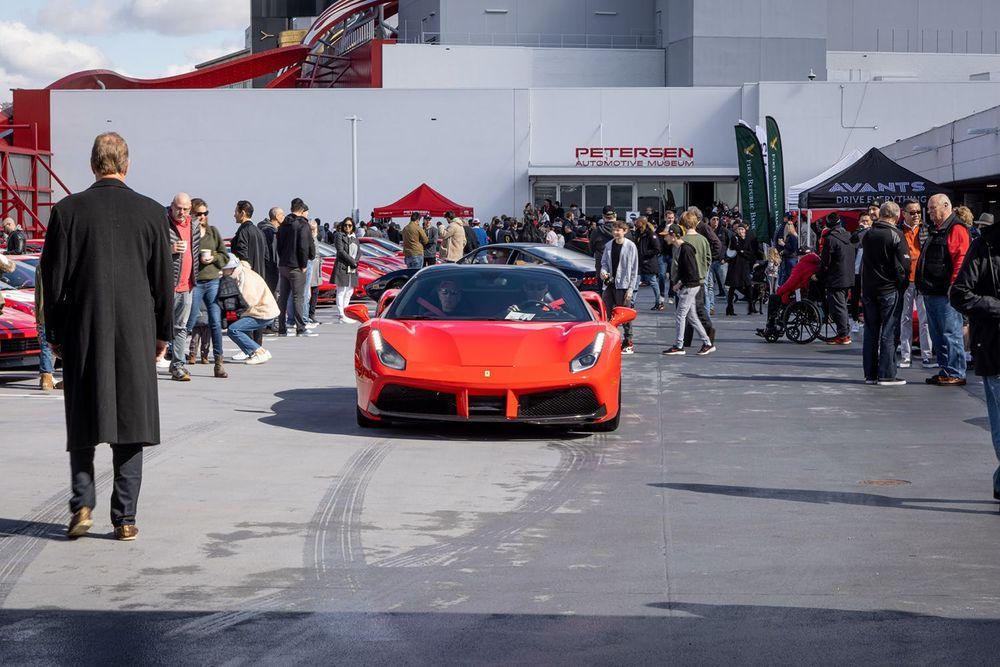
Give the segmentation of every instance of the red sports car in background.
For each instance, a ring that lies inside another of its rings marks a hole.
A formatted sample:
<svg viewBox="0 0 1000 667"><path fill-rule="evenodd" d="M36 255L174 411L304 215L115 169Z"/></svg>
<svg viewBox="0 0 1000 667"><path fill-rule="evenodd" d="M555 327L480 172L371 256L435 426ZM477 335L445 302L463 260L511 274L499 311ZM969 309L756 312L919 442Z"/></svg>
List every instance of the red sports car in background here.
<svg viewBox="0 0 1000 667"><path fill-rule="evenodd" d="M349 306L348 315L363 323L356 336L357 423L366 427L390 421L490 422L544 424L603 431L616 430L620 419L621 339L617 326L635 318L635 310L617 307L608 321L598 294L586 299L561 272L547 267L491 265L438 265L421 270L400 290L389 290L383 295L373 320L363 304Z"/></svg>
<svg viewBox="0 0 1000 667"><path fill-rule="evenodd" d="M37 358L40 353L38 335L34 315L19 309L11 307L11 303L7 302L0 313L0 368L20 367L37 363ZM0 288L5 297L15 288L4 283L0 283Z"/></svg>
<svg viewBox="0 0 1000 667"><path fill-rule="evenodd" d="M35 271L39 259L39 255L20 255L7 257L15 262L15 268L12 272L0 273L0 288L4 297L7 308L20 310L34 317L35 313Z"/></svg>

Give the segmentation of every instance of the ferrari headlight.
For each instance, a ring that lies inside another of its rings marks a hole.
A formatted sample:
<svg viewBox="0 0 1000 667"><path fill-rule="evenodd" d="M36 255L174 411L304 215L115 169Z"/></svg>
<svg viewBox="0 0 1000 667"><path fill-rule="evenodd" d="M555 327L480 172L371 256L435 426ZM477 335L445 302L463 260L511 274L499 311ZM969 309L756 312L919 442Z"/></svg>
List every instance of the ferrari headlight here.
<svg viewBox="0 0 1000 667"><path fill-rule="evenodd" d="M570 363L570 372L576 373L591 369L595 366L599 359L605 340L605 332L599 332L592 343L579 353Z"/></svg>
<svg viewBox="0 0 1000 667"><path fill-rule="evenodd" d="M372 330L371 335L372 344L381 363L390 368L397 370L405 370L406 366L406 362L402 355L383 338L378 330Z"/></svg>

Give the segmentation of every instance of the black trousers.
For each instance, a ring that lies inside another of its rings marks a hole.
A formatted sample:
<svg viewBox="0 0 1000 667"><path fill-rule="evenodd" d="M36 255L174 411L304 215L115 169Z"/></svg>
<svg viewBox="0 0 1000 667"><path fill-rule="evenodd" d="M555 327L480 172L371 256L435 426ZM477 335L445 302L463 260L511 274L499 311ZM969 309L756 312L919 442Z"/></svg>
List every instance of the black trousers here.
<svg viewBox="0 0 1000 667"><path fill-rule="evenodd" d="M748 314L752 314L754 311L753 298L752 300L751 288L749 287L730 287L727 296L727 313L734 313L734 305L737 292L742 295L748 304Z"/></svg>
<svg viewBox="0 0 1000 667"><path fill-rule="evenodd" d="M315 321L315 316L317 307L319 292L319 286L311 286L310 295L310 300L308 310L309 319Z"/></svg>
<svg viewBox="0 0 1000 667"><path fill-rule="evenodd" d="M436 265L438 259L434 256L426 256L425 254L424 261L424 267L429 266Z"/></svg>
<svg viewBox="0 0 1000 667"><path fill-rule="evenodd" d="M279 296L278 300L280 311L278 326L279 334L287 333L287 314L288 294L291 293L294 311L293 315L297 334L305 333L306 329L303 291L306 283L306 272L298 268L279 267L280 278L279 283Z"/></svg>
<svg viewBox="0 0 1000 667"><path fill-rule="evenodd" d="M850 319L848 311L848 300L849 288L843 289L828 289L826 297L828 310L831 318L835 324L836 328L837 336L842 337L850 335Z"/></svg>
<svg viewBox="0 0 1000 667"><path fill-rule="evenodd" d="M609 320L615 307L630 307L633 305L625 300L627 290L614 288L613 286L606 286L602 294L602 298L605 304L607 311ZM629 322L622 325L623 331L623 335L622 346L628 345L632 343L632 324Z"/></svg>
<svg viewBox="0 0 1000 667"><path fill-rule="evenodd" d="M113 526L134 525L142 478L142 444L131 444L129 445L112 445L114 480L110 511ZM96 496L94 468L95 447L70 451L71 479L72 495L70 501L70 511L74 513L84 507L92 509L96 506Z"/></svg>
<svg viewBox="0 0 1000 667"><path fill-rule="evenodd" d="M695 308L696 314L709 337L714 343L715 339L715 330L706 307L705 294L705 283L702 283L701 288L696 295ZM684 346L687 347L691 345L693 340L694 332L692 327L685 327Z"/></svg>

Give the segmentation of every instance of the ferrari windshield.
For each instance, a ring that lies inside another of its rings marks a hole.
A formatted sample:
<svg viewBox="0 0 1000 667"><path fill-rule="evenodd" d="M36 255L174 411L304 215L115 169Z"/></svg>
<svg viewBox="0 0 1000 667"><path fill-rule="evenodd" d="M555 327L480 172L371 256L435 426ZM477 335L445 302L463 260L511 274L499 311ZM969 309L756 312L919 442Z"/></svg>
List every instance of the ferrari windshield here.
<svg viewBox="0 0 1000 667"><path fill-rule="evenodd" d="M400 320L436 320L540 322L579 322L592 320L593 316L576 289L564 276L552 270L523 267L495 267L480 265L463 265L445 268L420 271L409 282L387 311L385 318Z"/></svg>

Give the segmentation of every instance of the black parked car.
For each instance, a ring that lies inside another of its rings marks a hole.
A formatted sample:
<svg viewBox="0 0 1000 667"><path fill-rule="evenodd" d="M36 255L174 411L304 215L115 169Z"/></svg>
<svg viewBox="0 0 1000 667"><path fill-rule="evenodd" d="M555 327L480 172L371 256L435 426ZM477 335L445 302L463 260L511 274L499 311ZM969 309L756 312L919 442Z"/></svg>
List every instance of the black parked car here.
<svg viewBox="0 0 1000 667"><path fill-rule="evenodd" d="M594 259L588 255L570 249L539 243L500 243L483 246L470 253L459 260L459 264L501 264L550 266L559 270L580 290L600 291L600 283L595 272ZM368 295L377 302L387 289L399 289L416 273L416 269L404 269L389 273L370 283L367 288Z"/></svg>

